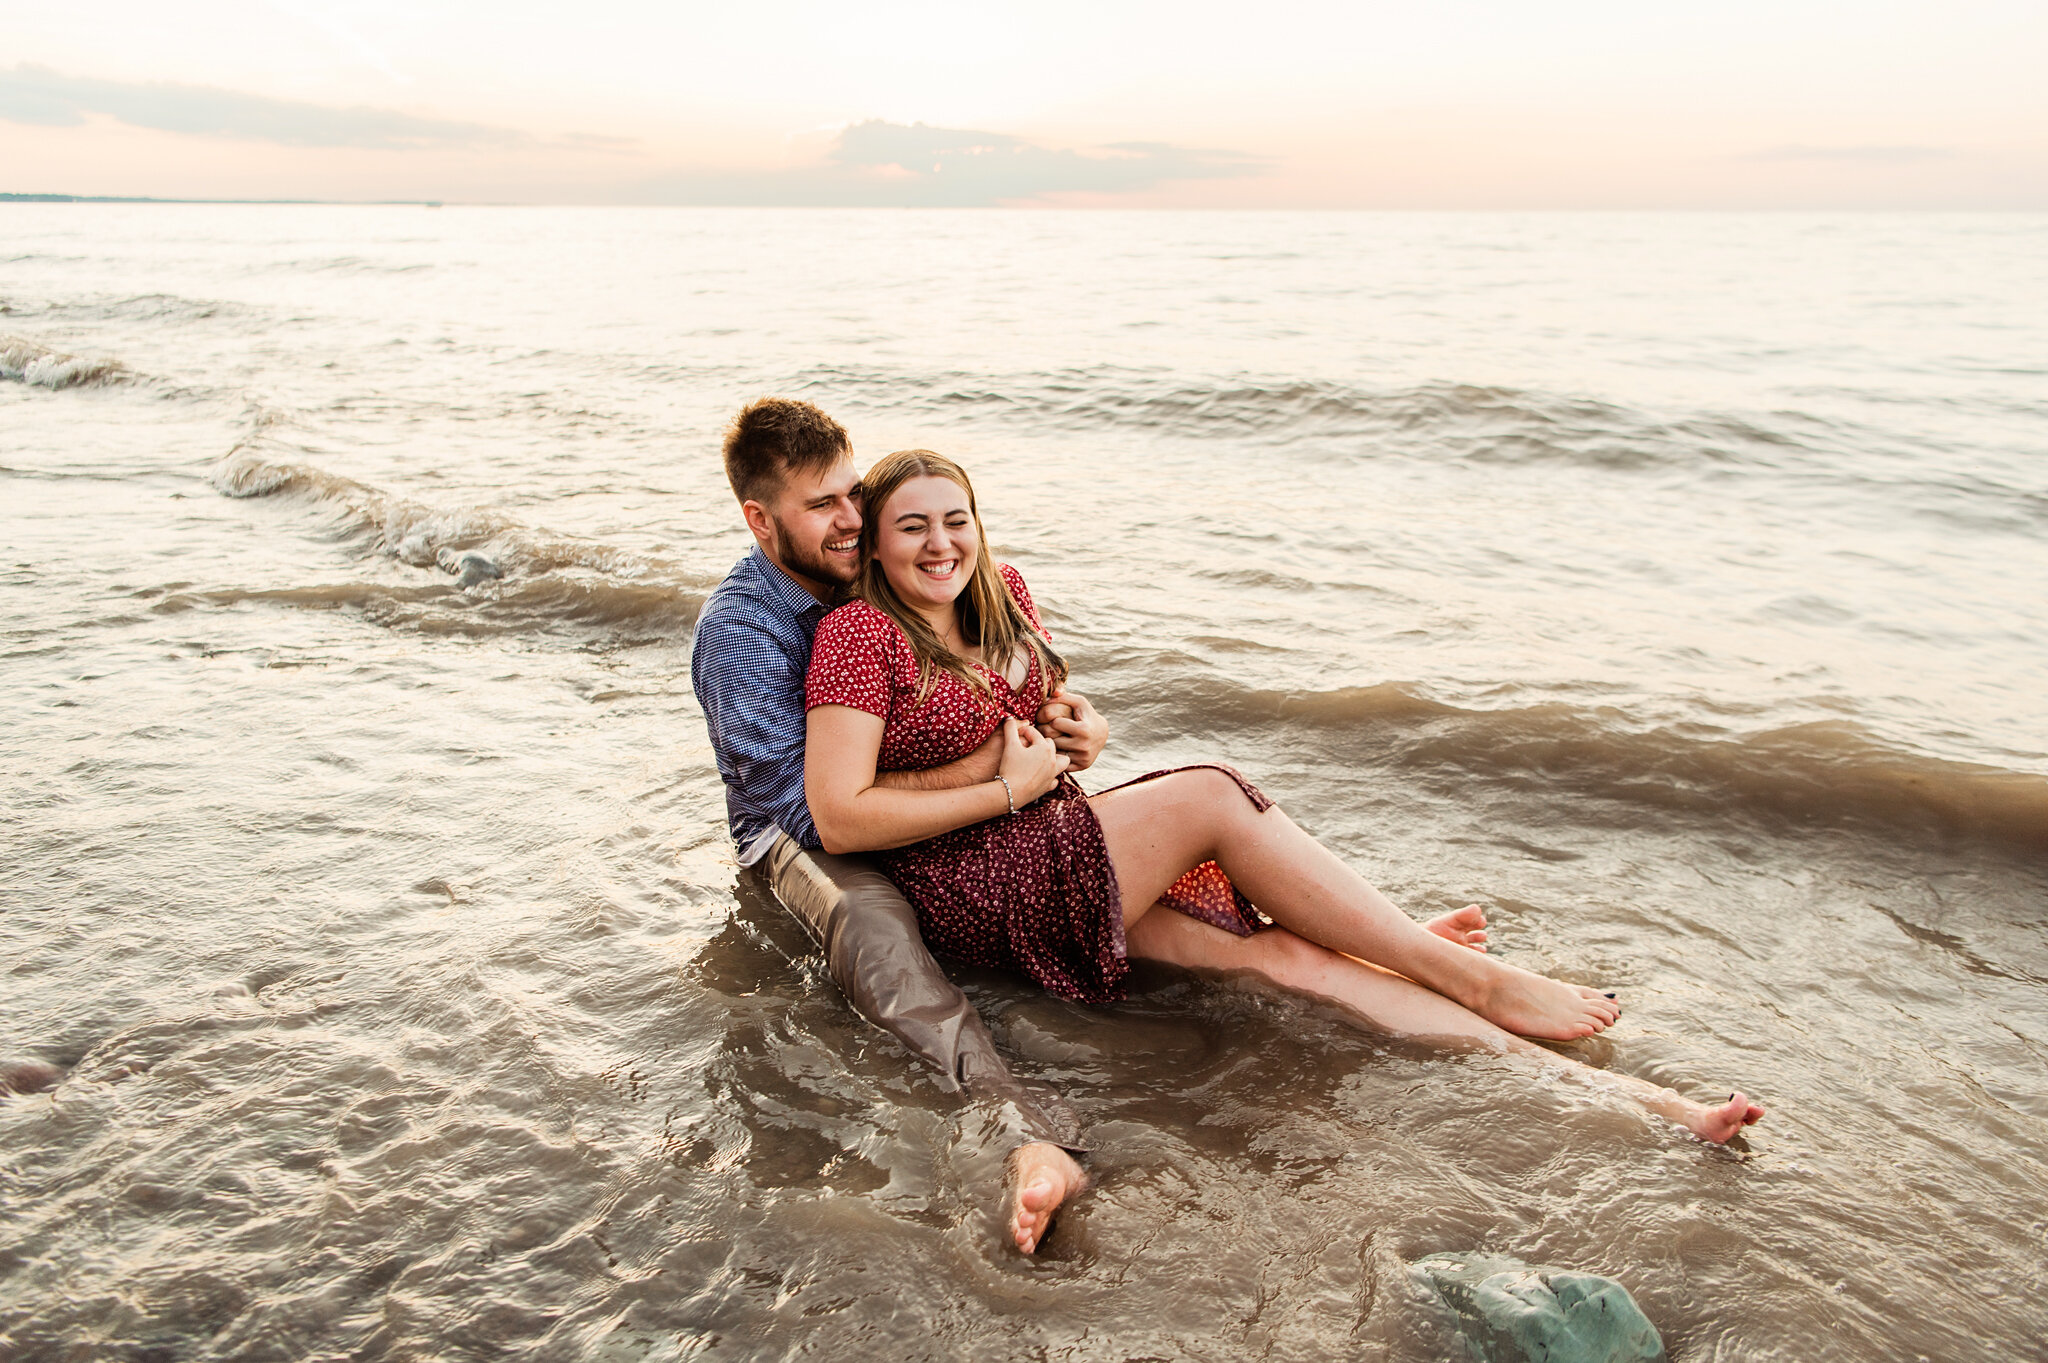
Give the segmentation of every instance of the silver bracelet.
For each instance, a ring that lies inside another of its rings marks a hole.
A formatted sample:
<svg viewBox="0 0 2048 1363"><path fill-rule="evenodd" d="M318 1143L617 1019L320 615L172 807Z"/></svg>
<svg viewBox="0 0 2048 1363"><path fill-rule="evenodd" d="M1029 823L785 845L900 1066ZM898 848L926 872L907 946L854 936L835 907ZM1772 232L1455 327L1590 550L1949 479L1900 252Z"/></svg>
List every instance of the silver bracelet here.
<svg viewBox="0 0 2048 1363"><path fill-rule="evenodd" d="M1015 803L1013 790L1007 778L998 773L996 778L1004 787L1009 808L1008 813L1013 816L1017 813L1017 807Z"/></svg>

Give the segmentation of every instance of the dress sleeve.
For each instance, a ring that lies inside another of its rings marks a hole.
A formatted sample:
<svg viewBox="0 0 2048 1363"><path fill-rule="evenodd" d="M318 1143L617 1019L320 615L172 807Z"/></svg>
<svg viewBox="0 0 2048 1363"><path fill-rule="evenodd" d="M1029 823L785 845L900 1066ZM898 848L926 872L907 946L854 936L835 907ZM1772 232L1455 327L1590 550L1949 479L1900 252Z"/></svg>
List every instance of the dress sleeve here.
<svg viewBox="0 0 2048 1363"><path fill-rule="evenodd" d="M998 565L1000 573L1011 594L1033 627L1049 641L1051 634L1040 617L1030 592L1020 572L1013 566L1005 563Z"/></svg>
<svg viewBox="0 0 2048 1363"><path fill-rule="evenodd" d="M853 603L833 611L818 625L805 686L805 709L826 705L844 705L887 720L890 700L890 646L895 629L893 623L865 603Z"/></svg>

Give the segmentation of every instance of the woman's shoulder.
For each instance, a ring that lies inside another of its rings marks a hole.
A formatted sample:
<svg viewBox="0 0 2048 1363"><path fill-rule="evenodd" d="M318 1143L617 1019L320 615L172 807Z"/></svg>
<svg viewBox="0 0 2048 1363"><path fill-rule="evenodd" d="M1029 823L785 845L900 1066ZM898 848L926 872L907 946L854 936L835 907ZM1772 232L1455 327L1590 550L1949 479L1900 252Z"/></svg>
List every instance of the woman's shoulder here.
<svg viewBox="0 0 2048 1363"><path fill-rule="evenodd" d="M1030 591L1020 571L1011 564L999 562L996 567L1009 592L1031 623L1043 633L1046 631Z"/></svg>
<svg viewBox="0 0 2048 1363"><path fill-rule="evenodd" d="M816 628L805 684L806 709L827 705L842 705L887 718L893 691L899 689L907 641L887 615L862 601L852 601L828 613Z"/></svg>
<svg viewBox="0 0 2048 1363"><path fill-rule="evenodd" d="M1035 614L1032 596L1022 574L1014 565L1004 562L998 562L996 567L1011 596L1030 613Z"/></svg>
<svg viewBox="0 0 2048 1363"><path fill-rule="evenodd" d="M822 618L820 625L833 624L842 628L852 623L871 620L888 621L888 616L863 599L853 598L835 607Z"/></svg>
<svg viewBox="0 0 2048 1363"><path fill-rule="evenodd" d="M856 599L834 608L819 623L814 640L814 654L824 650L883 646L908 642L900 628L888 615L864 600Z"/></svg>

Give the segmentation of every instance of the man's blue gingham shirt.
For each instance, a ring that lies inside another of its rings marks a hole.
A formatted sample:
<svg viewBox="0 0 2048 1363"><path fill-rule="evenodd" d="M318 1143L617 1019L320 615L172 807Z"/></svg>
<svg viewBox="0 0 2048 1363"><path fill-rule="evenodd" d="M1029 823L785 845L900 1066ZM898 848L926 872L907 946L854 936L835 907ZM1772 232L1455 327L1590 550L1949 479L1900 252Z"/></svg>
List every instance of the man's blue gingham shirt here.
<svg viewBox="0 0 2048 1363"><path fill-rule="evenodd" d="M741 560L713 593L699 617L691 658L692 687L705 717L726 791L729 824L743 867L761 859L779 829L809 849L821 847L804 796L803 775L806 728L805 683L815 629L828 610L756 548Z"/></svg>

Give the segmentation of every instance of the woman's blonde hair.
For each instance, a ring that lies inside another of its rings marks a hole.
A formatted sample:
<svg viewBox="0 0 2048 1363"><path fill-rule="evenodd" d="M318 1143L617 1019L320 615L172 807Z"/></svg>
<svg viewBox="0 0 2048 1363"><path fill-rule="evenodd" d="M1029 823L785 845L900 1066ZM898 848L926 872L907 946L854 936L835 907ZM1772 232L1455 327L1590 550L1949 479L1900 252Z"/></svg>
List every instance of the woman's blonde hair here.
<svg viewBox="0 0 2048 1363"><path fill-rule="evenodd" d="M984 695L993 694L989 683L961 656L948 647L922 614L906 605L889 581L876 552L884 507L895 491L912 478L934 476L947 479L965 490L975 529L977 556L973 573L955 603L963 639L982 650L990 668L1002 674L1021 648L1037 658L1048 695L1068 675L1064 660L1030 622L1009 591L990 553L971 483L961 466L930 450L897 451L879 460L862 479L863 524L860 536L861 565L854 592L890 617L908 638L919 668L918 698L921 704L940 671L953 674Z"/></svg>

